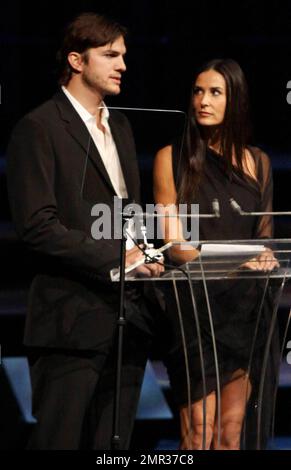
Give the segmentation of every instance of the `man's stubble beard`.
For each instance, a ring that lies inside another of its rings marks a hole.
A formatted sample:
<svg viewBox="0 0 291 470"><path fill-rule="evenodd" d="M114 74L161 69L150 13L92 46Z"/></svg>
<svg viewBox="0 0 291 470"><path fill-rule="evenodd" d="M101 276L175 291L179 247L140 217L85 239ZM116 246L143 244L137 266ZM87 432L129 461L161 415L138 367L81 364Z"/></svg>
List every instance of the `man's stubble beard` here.
<svg viewBox="0 0 291 470"><path fill-rule="evenodd" d="M104 83L104 86L102 87L92 78L87 74L83 74L82 77L83 84L93 92L99 94L102 100L103 100L105 96L110 95L118 95L120 92L120 87L117 91L113 90Z"/></svg>

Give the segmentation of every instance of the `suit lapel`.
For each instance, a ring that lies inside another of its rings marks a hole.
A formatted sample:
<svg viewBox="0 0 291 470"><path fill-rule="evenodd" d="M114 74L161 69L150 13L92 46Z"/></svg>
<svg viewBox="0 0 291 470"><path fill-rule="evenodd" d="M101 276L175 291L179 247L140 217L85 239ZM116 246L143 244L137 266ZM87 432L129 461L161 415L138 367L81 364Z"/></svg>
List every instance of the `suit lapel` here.
<svg viewBox="0 0 291 470"><path fill-rule="evenodd" d="M55 94L54 99L59 109L62 119L67 123L66 127L72 138L78 142L83 149L86 155L91 159L99 173L100 173L113 193L116 193L111 183L109 176L103 163L103 161L94 142L91 137L86 126L70 102L62 91Z"/></svg>
<svg viewBox="0 0 291 470"><path fill-rule="evenodd" d="M129 149L128 142L126 142L126 137L124 131L114 118L114 114L110 110L110 116L109 123L112 135L115 142L120 161L121 167L123 174L129 198L131 199L135 197L134 184L137 177L136 162L129 153Z"/></svg>
<svg viewBox="0 0 291 470"><path fill-rule="evenodd" d="M91 159L99 173L101 174L111 191L116 194L102 159L95 144L90 135L86 126L64 93L61 91L55 94L54 99L59 109L61 117L66 123L67 130L70 134L80 145L83 149L86 155ZM130 146L123 129L114 116L114 112L111 111L109 122L113 138L115 142L128 194L129 198L138 198L136 191L136 182L138 171L136 160L132 158Z"/></svg>

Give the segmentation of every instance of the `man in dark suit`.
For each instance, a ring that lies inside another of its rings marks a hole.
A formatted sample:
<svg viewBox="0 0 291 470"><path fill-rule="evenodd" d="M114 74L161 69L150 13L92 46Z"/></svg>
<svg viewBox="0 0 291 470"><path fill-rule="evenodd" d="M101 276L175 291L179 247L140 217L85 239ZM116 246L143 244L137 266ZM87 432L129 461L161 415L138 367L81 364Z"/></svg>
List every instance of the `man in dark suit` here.
<svg viewBox="0 0 291 470"><path fill-rule="evenodd" d="M125 29L120 25L100 15L89 13L78 16L68 27L59 53L61 90L51 99L24 117L13 131L8 150L8 185L12 213L18 234L37 259L38 272L31 285L24 341L32 353L31 372L33 392L33 411L38 421L27 444L29 449L75 449L86 448L109 449L112 430L113 368L116 352L114 343L118 306L118 290L109 280L110 269L119 265L120 240L110 239L94 240L91 234L92 219L91 212L93 204L102 203L113 209L113 196L139 201L139 178L134 143L129 123L123 114L108 110L102 101L106 95L117 95L120 91L121 77L125 69L124 57L126 50L124 41ZM127 288L125 305L128 321L125 331L124 363L121 399L121 448L128 447L136 409L153 319L147 312L140 294L135 289ZM138 268L145 276L159 275L161 268L158 264L143 265ZM138 247L127 249L126 263L131 264L142 257Z"/></svg>

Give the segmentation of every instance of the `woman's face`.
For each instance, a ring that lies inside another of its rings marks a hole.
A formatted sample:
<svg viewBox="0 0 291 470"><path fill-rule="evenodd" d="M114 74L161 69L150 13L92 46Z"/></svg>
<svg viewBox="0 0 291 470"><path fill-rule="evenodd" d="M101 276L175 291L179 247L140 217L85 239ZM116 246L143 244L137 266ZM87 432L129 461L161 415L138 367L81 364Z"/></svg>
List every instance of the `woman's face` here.
<svg viewBox="0 0 291 470"><path fill-rule="evenodd" d="M199 124L205 126L215 126L219 125L223 122L225 113L227 99L226 92L226 85L224 77L221 74L214 70L209 70L199 74L194 85L193 100L193 106L196 119Z"/></svg>

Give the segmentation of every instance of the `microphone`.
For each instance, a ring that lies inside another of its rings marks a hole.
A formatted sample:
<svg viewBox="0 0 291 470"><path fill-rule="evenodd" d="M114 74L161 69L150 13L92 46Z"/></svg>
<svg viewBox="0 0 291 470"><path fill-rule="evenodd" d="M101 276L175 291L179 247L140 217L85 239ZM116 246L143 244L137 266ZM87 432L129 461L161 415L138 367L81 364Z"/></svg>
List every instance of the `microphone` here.
<svg viewBox="0 0 291 470"><path fill-rule="evenodd" d="M215 217L220 218L220 208L218 199L214 198L216 199L213 199L212 204L212 208L215 215Z"/></svg>
<svg viewBox="0 0 291 470"><path fill-rule="evenodd" d="M229 201L233 210L237 213L242 216L280 216L284 215L285 216L289 216L291 215L291 211L244 211L238 203L232 198L231 197Z"/></svg>
<svg viewBox="0 0 291 470"><path fill-rule="evenodd" d="M231 197L229 201L231 206L234 211L241 215L244 215L244 210L243 212L239 204L232 198Z"/></svg>
<svg viewBox="0 0 291 470"><path fill-rule="evenodd" d="M153 243L149 243L147 239L147 229L142 220L140 229L143 236L144 245L145 245L144 251L145 255L145 261L144 259L145 264L147 264L155 262L159 262L163 261L164 258L162 254L159 250L154 248L154 244Z"/></svg>

